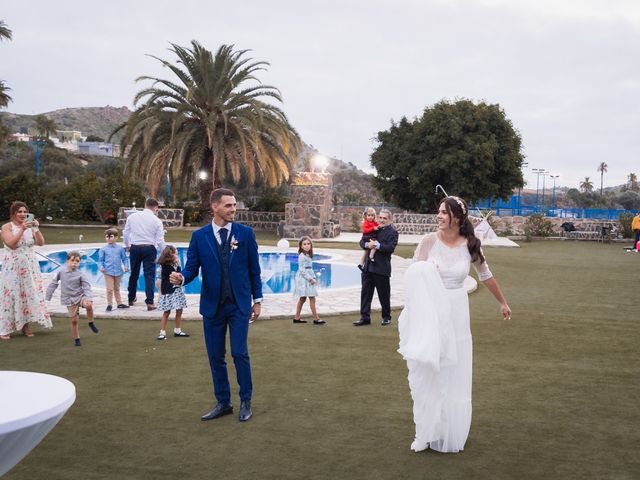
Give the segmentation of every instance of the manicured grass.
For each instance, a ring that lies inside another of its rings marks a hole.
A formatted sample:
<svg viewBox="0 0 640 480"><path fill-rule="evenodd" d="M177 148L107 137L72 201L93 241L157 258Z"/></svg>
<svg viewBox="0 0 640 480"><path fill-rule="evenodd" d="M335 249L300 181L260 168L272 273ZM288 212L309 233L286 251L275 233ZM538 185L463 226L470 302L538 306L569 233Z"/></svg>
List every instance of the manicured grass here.
<svg viewBox="0 0 640 480"><path fill-rule="evenodd" d="M156 342L157 321L101 321L99 336L82 326L83 348L73 348L67 319L56 319L53 331L36 330L36 338L17 337L0 345L0 368L46 372L69 378L77 387L77 402L44 441L4 478L11 479L171 479L175 478L280 479L412 479L435 478L530 479L637 478L640 413L638 281L640 255L623 252L620 246L581 242L542 242L522 245L521 249L489 249L485 252L514 312L511 323L500 320L497 304L484 287L470 296L474 347L474 417L464 453L445 455L429 451L418 454L409 451L413 430L405 364L397 353L396 311L393 326L351 327L352 316L328 318L328 326L294 325L286 321L260 321L251 326L250 342L254 380L254 419L241 425L235 415L204 423L198 418L213 406L211 381L199 322L186 323L192 338ZM238 388L232 380L235 406Z"/></svg>

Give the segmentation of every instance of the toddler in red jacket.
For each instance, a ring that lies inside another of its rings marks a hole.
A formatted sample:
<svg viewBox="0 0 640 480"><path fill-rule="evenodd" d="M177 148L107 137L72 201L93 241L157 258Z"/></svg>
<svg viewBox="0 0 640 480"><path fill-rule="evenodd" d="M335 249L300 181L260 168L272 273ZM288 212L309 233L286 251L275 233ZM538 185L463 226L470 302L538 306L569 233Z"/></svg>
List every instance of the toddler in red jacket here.
<svg viewBox="0 0 640 480"><path fill-rule="evenodd" d="M376 239L377 232L379 228L379 224L375 221L376 215L375 208L369 207L363 212L363 220L361 226L363 236L362 239L366 242L372 239ZM377 250L373 248L369 250L368 254L371 262L375 261L374 257ZM365 249L359 267L362 271L366 258L367 252Z"/></svg>

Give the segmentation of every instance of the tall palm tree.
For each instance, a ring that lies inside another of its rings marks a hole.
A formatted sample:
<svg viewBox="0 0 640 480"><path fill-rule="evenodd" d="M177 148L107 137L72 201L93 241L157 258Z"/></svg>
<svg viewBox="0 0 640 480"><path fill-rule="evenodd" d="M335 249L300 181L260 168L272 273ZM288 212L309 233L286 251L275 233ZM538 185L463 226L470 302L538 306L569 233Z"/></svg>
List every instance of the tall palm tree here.
<svg viewBox="0 0 640 480"><path fill-rule="evenodd" d="M584 182L583 180L580 184L580 190L581 190L585 193L589 193L593 191L593 187L594 187L593 183L590 179L590 177L585 177Z"/></svg>
<svg viewBox="0 0 640 480"><path fill-rule="evenodd" d="M638 191L638 183L637 176L635 173L631 173L628 175L629 189L633 191Z"/></svg>
<svg viewBox="0 0 640 480"><path fill-rule="evenodd" d="M6 92L11 89L5 85L3 81L0 80L0 108L7 108L8 104L12 99ZM2 20L0 20L0 40L12 38L12 32Z"/></svg>
<svg viewBox="0 0 640 480"><path fill-rule="evenodd" d="M7 92L11 89L5 85L3 81L0 80L0 108L5 108L9 105L7 104L13 99L5 92Z"/></svg>
<svg viewBox="0 0 640 480"><path fill-rule="evenodd" d="M135 96L134 103L139 106L124 127L123 145L132 145L127 171L147 179L153 168L165 167L177 182L171 185L192 186L201 169L212 173L212 187L220 187L228 177L235 182L245 179L250 185L259 180L270 186L276 186L287 180L301 145L300 138L281 109L265 100L270 99L282 103L280 92L276 87L261 84L256 76L257 71L264 70L269 63L245 58L246 50L234 51L233 45L222 45L214 55L196 41L192 41L190 49L174 44L170 50L179 58L175 64L154 56L177 77L177 81L145 76L139 77L136 81L153 81L152 85L142 90Z"/></svg>
<svg viewBox="0 0 640 480"><path fill-rule="evenodd" d="M53 120L41 114L35 117L35 128L40 134L46 138L49 138L51 134L55 132L57 128L54 120Z"/></svg>
<svg viewBox="0 0 640 480"><path fill-rule="evenodd" d="M601 181L600 194L602 197L603 189L603 177L604 173L606 173L608 169L608 164L607 166L606 162L601 162L596 170L601 173Z"/></svg>
<svg viewBox="0 0 640 480"><path fill-rule="evenodd" d="M0 20L0 40L5 39L12 39L12 30L10 30L4 21Z"/></svg>

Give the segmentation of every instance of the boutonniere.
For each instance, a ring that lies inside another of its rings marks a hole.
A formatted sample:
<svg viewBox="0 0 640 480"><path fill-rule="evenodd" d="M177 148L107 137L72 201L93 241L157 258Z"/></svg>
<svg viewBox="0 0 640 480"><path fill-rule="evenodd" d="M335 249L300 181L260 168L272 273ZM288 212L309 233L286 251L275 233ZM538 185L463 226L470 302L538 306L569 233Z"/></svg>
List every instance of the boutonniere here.
<svg viewBox="0 0 640 480"><path fill-rule="evenodd" d="M232 252L236 250L238 247L238 242L234 236L233 235L230 241L230 249Z"/></svg>

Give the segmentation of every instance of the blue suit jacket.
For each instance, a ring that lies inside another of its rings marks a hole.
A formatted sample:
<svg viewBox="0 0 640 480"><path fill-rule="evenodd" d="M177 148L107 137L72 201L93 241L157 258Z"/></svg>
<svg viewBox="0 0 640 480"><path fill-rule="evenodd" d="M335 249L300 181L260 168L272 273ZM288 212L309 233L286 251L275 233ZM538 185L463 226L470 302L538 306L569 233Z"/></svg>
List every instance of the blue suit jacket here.
<svg viewBox="0 0 640 480"><path fill-rule="evenodd" d="M182 272L185 286L198 276L198 272L202 268L202 284L199 311L201 315L210 317L215 316L219 304L221 267L213 228L211 224L193 232L187 253L187 262ZM244 225L233 222L231 229L231 240L235 239L238 247L230 252L230 282L236 302L240 310L248 315L252 305L252 299L262 298L262 294L258 248L255 235L252 229Z"/></svg>

